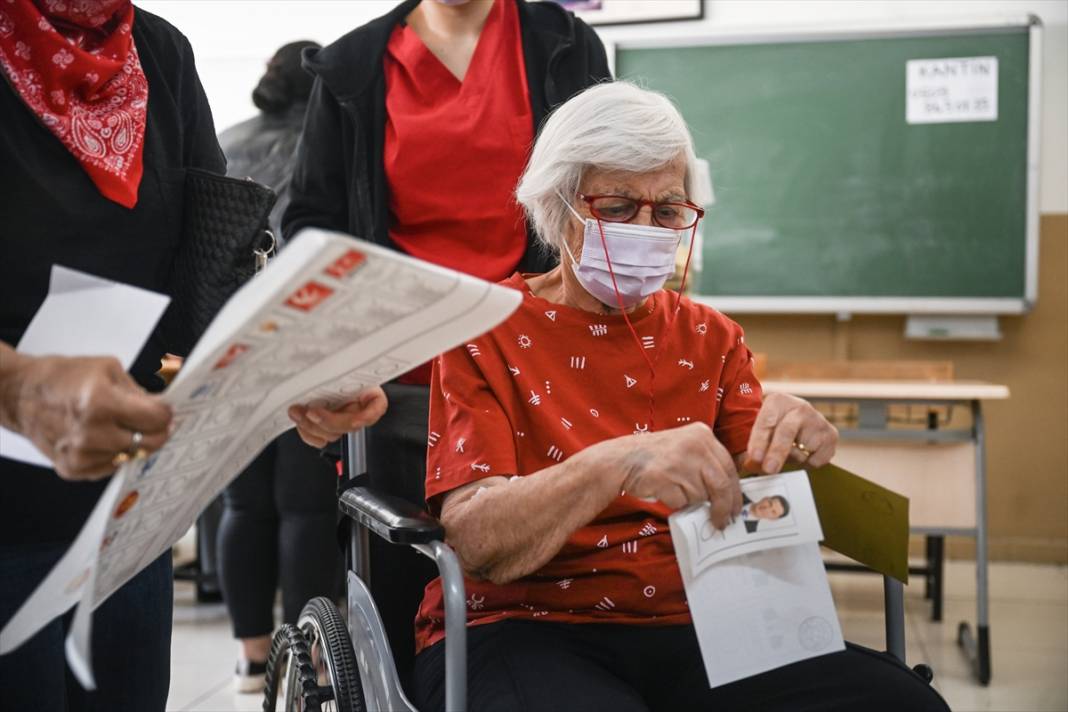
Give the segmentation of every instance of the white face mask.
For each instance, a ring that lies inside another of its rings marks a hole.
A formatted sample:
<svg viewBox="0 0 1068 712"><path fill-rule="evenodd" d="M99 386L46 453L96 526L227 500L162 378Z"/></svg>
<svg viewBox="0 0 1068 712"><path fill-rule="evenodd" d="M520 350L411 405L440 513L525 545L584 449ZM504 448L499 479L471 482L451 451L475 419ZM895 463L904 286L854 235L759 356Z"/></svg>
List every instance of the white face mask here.
<svg viewBox="0 0 1068 712"><path fill-rule="evenodd" d="M584 223L583 247L580 260L576 260L564 240L564 248L571 260L573 270L579 282L590 294L609 307L629 309L650 295L660 290L675 270L675 256L683 232L663 227L599 221L592 217L584 220L561 195L568 208L579 221Z"/></svg>

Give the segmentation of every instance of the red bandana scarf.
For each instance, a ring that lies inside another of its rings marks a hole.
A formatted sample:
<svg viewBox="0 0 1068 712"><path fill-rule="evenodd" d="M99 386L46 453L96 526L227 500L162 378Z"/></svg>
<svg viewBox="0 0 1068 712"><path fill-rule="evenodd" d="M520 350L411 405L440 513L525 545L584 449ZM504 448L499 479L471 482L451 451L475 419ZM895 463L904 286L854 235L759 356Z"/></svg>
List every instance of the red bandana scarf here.
<svg viewBox="0 0 1068 712"><path fill-rule="evenodd" d="M130 209L135 206L143 170L142 156L149 88L131 35L135 9L129 0L0 0L0 69L23 101L78 161L103 196Z"/></svg>

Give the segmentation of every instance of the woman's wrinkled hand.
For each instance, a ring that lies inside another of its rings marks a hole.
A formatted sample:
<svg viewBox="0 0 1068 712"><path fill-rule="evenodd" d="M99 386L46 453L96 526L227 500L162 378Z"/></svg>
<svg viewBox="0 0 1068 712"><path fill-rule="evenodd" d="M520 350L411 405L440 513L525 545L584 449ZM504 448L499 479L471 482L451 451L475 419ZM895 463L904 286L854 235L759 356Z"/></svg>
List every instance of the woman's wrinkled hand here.
<svg viewBox="0 0 1068 712"><path fill-rule="evenodd" d="M354 401L332 410L326 408L294 405L288 409L288 415L296 424L299 435L305 443L314 447L322 448L346 434L374 424L379 420L386 411L388 403L384 391L378 386L362 391Z"/></svg>
<svg viewBox="0 0 1068 712"><path fill-rule="evenodd" d="M162 447L168 438L172 416L171 408L157 397L146 393L124 370L117 359L109 357L24 356L5 351L5 360L10 358L13 366L4 371L2 398L5 424L28 439L50 460L61 477L71 480L99 479L114 472L118 454L148 454ZM134 439L137 432L142 434L139 443Z"/></svg>
<svg viewBox="0 0 1068 712"><path fill-rule="evenodd" d="M838 431L824 416L805 400L791 395L780 393L771 393L766 396L751 433L746 453L745 468L757 473L772 474L780 472L789 461L804 467L818 467L829 463L835 452L838 440Z"/></svg>
<svg viewBox="0 0 1068 712"><path fill-rule="evenodd" d="M725 528L742 509L742 498L735 463L724 445L718 441L710 427L703 423L693 423L679 428L645 434L626 436L630 446L623 463L626 474L622 488L625 494L641 498L657 500L674 509L679 509L688 505L708 501L712 503L711 520L718 529Z"/></svg>

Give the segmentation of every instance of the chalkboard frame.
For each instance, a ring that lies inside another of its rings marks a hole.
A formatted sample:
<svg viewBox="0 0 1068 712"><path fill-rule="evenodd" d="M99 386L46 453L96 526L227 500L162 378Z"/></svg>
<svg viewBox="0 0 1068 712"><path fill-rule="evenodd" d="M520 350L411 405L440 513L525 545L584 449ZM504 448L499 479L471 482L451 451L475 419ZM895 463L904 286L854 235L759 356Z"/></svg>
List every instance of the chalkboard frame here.
<svg viewBox="0 0 1068 712"><path fill-rule="evenodd" d="M693 47L840 41L861 39L952 36L998 32L1027 32L1029 36L1026 198L1024 249L1024 293L1019 297L961 297L755 296L693 295L694 300L728 313L859 314L907 314L978 315L1025 314L1035 306L1038 292L1039 205L1038 200L1041 112L1042 23L1036 15L968 20L952 23L895 23L877 27L861 25L825 28L748 31L720 31L703 35L658 36L654 38L622 37L606 43L614 72L620 52L635 49L689 48Z"/></svg>

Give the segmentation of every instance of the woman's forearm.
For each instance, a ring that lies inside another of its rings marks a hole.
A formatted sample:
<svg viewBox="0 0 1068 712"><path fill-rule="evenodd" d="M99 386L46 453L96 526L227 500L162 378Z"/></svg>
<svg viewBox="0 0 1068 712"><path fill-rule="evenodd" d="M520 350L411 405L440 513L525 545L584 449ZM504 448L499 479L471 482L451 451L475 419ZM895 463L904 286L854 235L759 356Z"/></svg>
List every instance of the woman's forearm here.
<svg viewBox="0 0 1068 712"><path fill-rule="evenodd" d="M597 516L618 496L627 474L627 447L612 449L610 441L586 449L564 462L526 476L508 481L501 479L492 485L457 493L457 499L445 502L441 518L446 530L447 540L456 551L467 574L497 583L506 583L537 571L556 555L572 534Z"/></svg>

